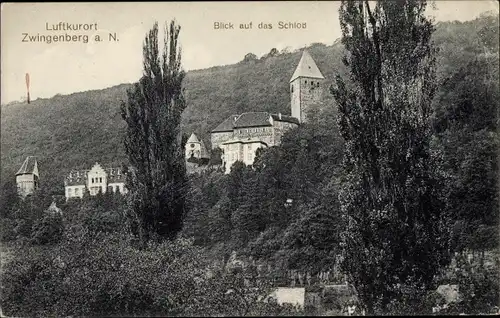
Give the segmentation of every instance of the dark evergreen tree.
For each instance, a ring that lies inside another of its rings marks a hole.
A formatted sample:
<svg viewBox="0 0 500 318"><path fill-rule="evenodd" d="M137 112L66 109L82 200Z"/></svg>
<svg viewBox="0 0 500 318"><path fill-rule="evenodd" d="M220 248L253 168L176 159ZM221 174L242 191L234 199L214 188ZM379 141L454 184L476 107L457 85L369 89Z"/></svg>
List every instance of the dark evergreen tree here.
<svg viewBox="0 0 500 318"><path fill-rule="evenodd" d="M338 77L332 92L339 106L341 134L345 140L344 164L345 176L340 195L343 212L348 220L343 236L345 247L343 268L354 285L368 314L389 312L410 313L412 309L410 303L416 304L431 285L437 270L447 262L448 225L442 212L442 205L430 147L431 127L430 123L431 103L435 89L435 50L430 40L434 27L425 15L426 1L377 1L375 7L367 1L343 1L340 10L340 22L343 36L342 41L347 52L343 62L349 68L350 83Z"/></svg>
<svg viewBox="0 0 500 318"><path fill-rule="evenodd" d="M164 50L160 52L158 36L158 26L156 22L146 37L143 46L143 76L128 93L128 102L121 105L122 117L127 123L125 142L125 149L131 166L127 175L127 186L130 191L130 207L132 220L142 243L154 237L163 238L173 238L182 229L182 222L185 211L185 200L187 188L186 170L180 130L181 115L186 106L182 86L185 73L181 68L181 53L178 43L180 28L173 20L165 29Z"/></svg>
<svg viewBox="0 0 500 318"><path fill-rule="evenodd" d="M12 178L3 184L1 191L0 210L0 217L4 218L8 218L13 217L13 210L15 206L19 204L19 197L17 191L17 186L15 180Z"/></svg>
<svg viewBox="0 0 500 318"><path fill-rule="evenodd" d="M262 197L258 184L258 179L256 173L247 167L243 167L241 171L239 171L238 166L235 165L238 170L234 169L231 173L240 173L241 186L237 200L238 204L238 208L234 211L232 216L233 232L233 237L238 247L245 247L249 241L256 237L259 233L265 229L266 221L262 214Z"/></svg>

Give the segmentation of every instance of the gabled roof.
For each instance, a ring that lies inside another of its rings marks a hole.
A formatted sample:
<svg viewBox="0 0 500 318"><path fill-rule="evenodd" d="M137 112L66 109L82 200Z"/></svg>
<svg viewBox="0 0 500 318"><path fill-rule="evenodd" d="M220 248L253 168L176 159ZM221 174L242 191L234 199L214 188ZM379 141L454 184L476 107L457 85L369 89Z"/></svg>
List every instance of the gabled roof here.
<svg viewBox="0 0 500 318"><path fill-rule="evenodd" d="M124 183L126 179L126 175L124 174L120 168L107 168L105 170L107 174L107 183Z"/></svg>
<svg viewBox="0 0 500 318"><path fill-rule="evenodd" d="M65 179L65 186L86 185L88 172L90 170L80 170L76 171L74 170L69 173L69 174Z"/></svg>
<svg viewBox="0 0 500 318"><path fill-rule="evenodd" d="M310 54L305 50L304 50L301 58L290 80L290 83L297 78L300 77L317 78L324 79L324 77L317 66Z"/></svg>
<svg viewBox="0 0 500 318"><path fill-rule="evenodd" d="M17 175L28 174L33 174L37 176L39 176L38 171L37 161L35 156L28 156L23 163L21 167L16 174L17 177Z"/></svg>
<svg viewBox="0 0 500 318"><path fill-rule="evenodd" d="M200 141L197 136L196 136L193 132L187 141L187 143L199 143Z"/></svg>
<svg viewBox="0 0 500 318"><path fill-rule="evenodd" d="M222 143L224 145L238 143L246 144L255 143L260 143L266 146L268 146L267 143L258 138L254 137L252 138L237 138L231 139Z"/></svg>
<svg viewBox="0 0 500 318"><path fill-rule="evenodd" d="M271 126L270 118L270 114L266 112L247 112L249 113L244 113L239 116L234 124L234 128L252 127L261 126Z"/></svg>
<svg viewBox="0 0 500 318"><path fill-rule="evenodd" d="M88 174L90 170L72 170L69 174L65 179L65 186L86 185L88 180ZM121 183L125 182L126 176L120 168L107 168L103 169L106 173L107 177L107 183Z"/></svg>
<svg viewBox="0 0 500 318"><path fill-rule="evenodd" d="M299 124L299 122L297 118L292 116L280 114L271 114L273 120L278 121L288 122L292 123Z"/></svg>
<svg viewBox="0 0 500 318"><path fill-rule="evenodd" d="M224 132L233 131L235 119L239 116L237 115L231 115L225 120L221 123L214 129L213 128L212 132Z"/></svg>

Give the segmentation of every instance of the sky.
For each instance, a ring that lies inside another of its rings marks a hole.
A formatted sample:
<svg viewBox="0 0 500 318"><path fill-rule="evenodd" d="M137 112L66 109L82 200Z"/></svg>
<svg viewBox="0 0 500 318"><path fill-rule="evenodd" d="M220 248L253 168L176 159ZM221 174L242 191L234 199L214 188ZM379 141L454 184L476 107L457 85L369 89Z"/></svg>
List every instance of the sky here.
<svg viewBox="0 0 500 318"><path fill-rule="evenodd" d="M212 66L238 63L248 53L253 53L260 57L275 47L279 50L288 47L293 50L318 42L330 45L341 36L338 15L339 1L277 1L273 2L219 2L71 3L1 3L1 104L26 98L26 73L29 73L30 99L51 97L55 95L104 88L137 81L142 72L142 45L145 35L156 20L162 28L165 22L175 19L181 27L179 38L182 49L182 64L185 70L204 69ZM437 0L434 9L430 8L427 13L437 21L457 20L462 21L472 20L487 11L499 12L499 6L496 0L454 1ZM88 35L88 41L63 42L25 41L30 37L35 40L37 35L66 35L71 36ZM92 25L92 30L56 30L60 22L72 24ZM234 29L214 29L215 22L222 24L233 23ZM295 24L295 28L279 29L279 22ZM273 25L273 29L258 29L260 22ZM239 24L248 24L252 22L252 29L239 29ZM109 38L109 33L116 34L117 41ZM100 42L94 41L96 34L102 38Z"/></svg>

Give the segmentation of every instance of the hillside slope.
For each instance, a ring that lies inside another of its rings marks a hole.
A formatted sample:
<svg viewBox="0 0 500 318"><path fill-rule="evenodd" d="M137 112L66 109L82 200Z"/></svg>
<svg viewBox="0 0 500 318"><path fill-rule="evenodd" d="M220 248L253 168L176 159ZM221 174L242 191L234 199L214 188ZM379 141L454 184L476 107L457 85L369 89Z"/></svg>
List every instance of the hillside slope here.
<svg viewBox="0 0 500 318"><path fill-rule="evenodd" d="M63 177L72 169L87 168L97 161L107 165L120 165L125 159L122 143L124 124L119 112L120 102L126 98L126 90L131 85L124 84L105 89L83 92L46 99L37 99L30 104L22 103L11 103L1 107L1 183L14 180L14 175L26 156L33 155L38 157L42 185L63 192ZM209 144L209 131L231 114L247 111L266 111L290 114L289 80L301 56L301 50L289 53L270 54L259 59L246 59L236 64L188 72L185 81L186 95L188 106L183 115L182 128L186 134L195 132ZM438 24L433 38L440 49L438 74L440 78L445 78L465 65L478 54L483 54L487 51L498 55L498 16L485 16L475 20L463 23L449 22ZM342 46L338 42L332 46L315 44L308 48L327 81L324 92L327 104L333 104L328 89L336 74L345 75L345 69L341 62Z"/></svg>

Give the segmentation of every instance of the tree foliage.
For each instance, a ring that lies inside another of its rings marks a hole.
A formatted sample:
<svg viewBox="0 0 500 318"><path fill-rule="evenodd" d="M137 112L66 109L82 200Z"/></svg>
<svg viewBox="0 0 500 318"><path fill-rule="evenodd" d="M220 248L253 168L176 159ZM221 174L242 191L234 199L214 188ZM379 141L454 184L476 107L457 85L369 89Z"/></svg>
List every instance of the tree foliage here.
<svg viewBox="0 0 500 318"><path fill-rule="evenodd" d="M434 27L424 14L427 3L420 1L378 1L375 6L366 1L344 1L340 9L340 18L344 44L347 52L344 62L349 69L351 84L338 76L336 86L332 91L339 106L340 116L340 131L346 143L344 160L345 182L340 194L343 212L348 219L347 228L343 235L345 244L344 268L355 287L368 313L384 312L391 301L402 297L409 289L415 292L429 287L437 269L445 263L448 237L446 219L441 213L441 204L439 200L439 184L436 179L429 143L431 135L430 123L431 103L435 90L435 49L431 42L431 37Z"/></svg>
<svg viewBox="0 0 500 318"><path fill-rule="evenodd" d="M187 189L186 170L182 146L180 128L181 115L186 106L182 89L182 84L185 74L181 67L181 53L178 47L178 39L180 28L173 20L165 31L163 54L160 52L158 40L158 24L156 23L146 36L143 48L144 69L142 77L127 94L128 102L121 105L122 116L127 124L125 147L131 168L128 172L127 186L131 192L130 201L132 218L141 240L146 241L151 237L172 238L181 230L183 217L185 212L185 198Z"/></svg>

